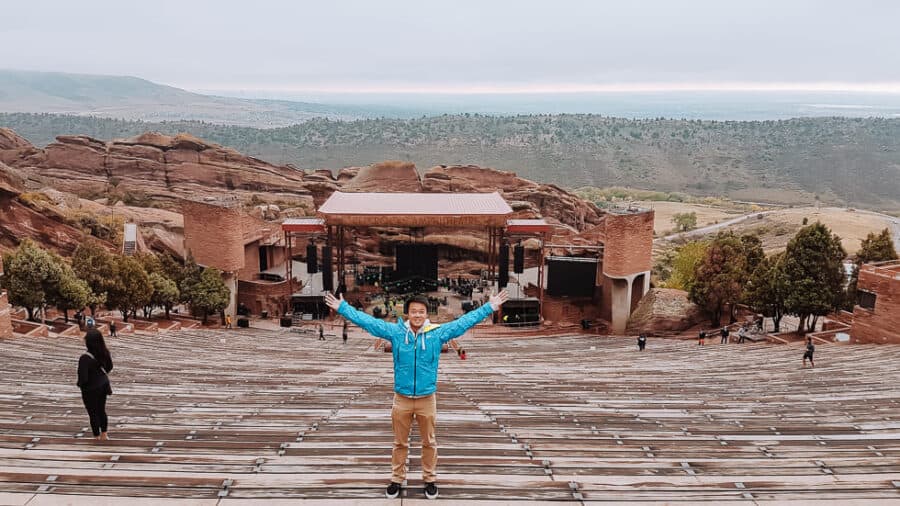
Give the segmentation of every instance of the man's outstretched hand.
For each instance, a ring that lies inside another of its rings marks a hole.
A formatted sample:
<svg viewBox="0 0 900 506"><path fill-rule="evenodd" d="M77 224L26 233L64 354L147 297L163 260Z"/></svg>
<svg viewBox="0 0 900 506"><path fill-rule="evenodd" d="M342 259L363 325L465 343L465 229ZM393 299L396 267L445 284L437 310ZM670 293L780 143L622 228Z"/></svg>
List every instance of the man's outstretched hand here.
<svg viewBox="0 0 900 506"><path fill-rule="evenodd" d="M331 292L327 292L325 296L325 302L327 306L336 311L338 310L341 304L344 300L343 295L339 293L339 298L334 297L334 296Z"/></svg>
<svg viewBox="0 0 900 506"><path fill-rule="evenodd" d="M498 294L491 293L493 294L489 297L489 302L495 312L508 300L509 296L508 291L505 289Z"/></svg>

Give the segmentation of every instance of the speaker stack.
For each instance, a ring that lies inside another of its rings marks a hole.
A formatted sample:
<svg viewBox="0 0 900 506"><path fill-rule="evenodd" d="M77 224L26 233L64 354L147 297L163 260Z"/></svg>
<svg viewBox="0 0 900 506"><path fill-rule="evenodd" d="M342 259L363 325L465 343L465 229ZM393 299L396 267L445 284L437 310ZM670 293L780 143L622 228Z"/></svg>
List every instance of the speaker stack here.
<svg viewBox="0 0 900 506"><path fill-rule="evenodd" d="M315 244L310 243L306 249L307 274L314 274L318 272L318 267L317 248Z"/></svg>
<svg viewBox="0 0 900 506"><path fill-rule="evenodd" d="M498 272L499 276L498 281L498 286L501 290L508 286L509 278L509 257L510 249L508 244L504 244L499 247Z"/></svg>
<svg viewBox="0 0 900 506"><path fill-rule="evenodd" d="M524 248L521 244L517 244L514 248L513 273L520 274L524 272Z"/></svg>

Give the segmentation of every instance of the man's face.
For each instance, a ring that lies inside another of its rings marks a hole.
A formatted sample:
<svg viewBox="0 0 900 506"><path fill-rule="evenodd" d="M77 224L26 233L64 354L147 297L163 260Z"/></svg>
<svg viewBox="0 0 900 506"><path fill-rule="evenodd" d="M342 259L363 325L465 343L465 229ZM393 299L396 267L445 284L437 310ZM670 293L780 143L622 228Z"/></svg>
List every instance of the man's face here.
<svg viewBox="0 0 900 506"><path fill-rule="evenodd" d="M408 314L409 321L412 327L421 327L424 323L427 316L427 308L423 303L416 302L409 303Z"/></svg>

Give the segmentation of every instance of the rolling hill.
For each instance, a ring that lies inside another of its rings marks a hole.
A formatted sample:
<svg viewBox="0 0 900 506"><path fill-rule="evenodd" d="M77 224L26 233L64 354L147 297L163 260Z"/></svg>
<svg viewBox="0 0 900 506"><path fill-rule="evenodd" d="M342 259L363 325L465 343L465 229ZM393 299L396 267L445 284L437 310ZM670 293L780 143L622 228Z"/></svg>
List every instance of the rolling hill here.
<svg viewBox="0 0 900 506"><path fill-rule="evenodd" d="M827 203L862 207L894 213L900 212L900 119L864 118L799 118L790 120L745 122L656 119L631 120L593 115L532 115L518 116L448 115L410 119L365 119L344 122L320 117L289 127L262 129L187 121L155 123L45 114L0 114L0 126L10 127L38 146L46 145L58 135L82 134L103 139L126 137L153 130L169 134L187 132L265 160L310 169L361 166L388 159L410 160L421 166L470 164L512 171L528 179L573 188L584 186L622 186L703 196L716 195L738 200L793 204Z"/></svg>
<svg viewBox="0 0 900 506"><path fill-rule="evenodd" d="M287 126L318 117L334 119L353 119L386 116L407 117L418 113L388 106L345 106L278 100L243 99L203 95L129 76L112 76L7 70L0 70L0 112L52 113L148 121L193 120L222 124L264 127Z"/></svg>

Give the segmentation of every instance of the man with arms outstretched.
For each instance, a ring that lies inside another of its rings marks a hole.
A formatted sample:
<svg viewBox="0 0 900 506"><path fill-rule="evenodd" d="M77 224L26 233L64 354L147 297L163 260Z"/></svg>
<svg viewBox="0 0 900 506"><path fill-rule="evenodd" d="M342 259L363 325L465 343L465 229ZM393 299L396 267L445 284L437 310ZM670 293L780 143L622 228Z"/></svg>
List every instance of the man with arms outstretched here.
<svg viewBox="0 0 900 506"><path fill-rule="evenodd" d="M436 480L437 445L435 435L437 377L438 364L442 345L461 335L500 308L509 297L506 290L491 296L488 303L448 323L441 325L432 324L427 318L428 299L418 295L406 301L404 311L409 318L405 323L401 317L396 323L389 323L372 317L355 309L344 301L342 296L336 299L331 293L326 294L326 304L339 314L375 336L390 342L392 346L394 374L394 397L391 417L394 436L392 455L392 479L386 491L387 498L396 498L406 477L406 462L409 448L408 439L413 417L417 420L422 441L422 467L425 495L429 500L438 497Z"/></svg>

